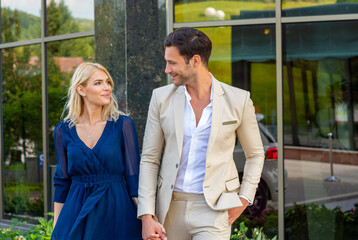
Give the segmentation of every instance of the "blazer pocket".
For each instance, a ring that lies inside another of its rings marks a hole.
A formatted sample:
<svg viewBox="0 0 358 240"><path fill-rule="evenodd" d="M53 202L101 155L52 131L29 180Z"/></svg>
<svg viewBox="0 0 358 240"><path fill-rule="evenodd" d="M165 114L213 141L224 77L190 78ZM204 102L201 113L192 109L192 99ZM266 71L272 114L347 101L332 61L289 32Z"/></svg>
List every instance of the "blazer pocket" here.
<svg viewBox="0 0 358 240"><path fill-rule="evenodd" d="M228 191L232 191L239 188L240 184L238 178L239 177L235 177L235 178L228 180L225 182L226 187Z"/></svg>
<svg viewBox="0 0 358 240"><path fill-rule="evenodd" d="M163 182L163 178L160 176L159 176L157 185L159 189L160 188L161 188Z"/></svg>
<svg viewBox="0 0 358 240"><path fill-rule="evenodd" d="M222 125L227 125L236 124L237 122L237 120L231 120L233 121L228 121L222 122Z"/></svg>

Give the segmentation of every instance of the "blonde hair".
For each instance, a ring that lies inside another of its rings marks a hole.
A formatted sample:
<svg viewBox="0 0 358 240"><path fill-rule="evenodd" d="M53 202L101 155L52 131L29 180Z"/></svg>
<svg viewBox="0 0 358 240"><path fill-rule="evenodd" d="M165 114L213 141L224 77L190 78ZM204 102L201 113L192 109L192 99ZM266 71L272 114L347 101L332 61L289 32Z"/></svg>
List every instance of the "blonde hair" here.
<svg viewBox="0 0 358 240"><path fill-rule="evenodd" d="M82 96L77 92L77 88L79 85L86 86L90 77L97 71L103 71L108 77L110 81L110 84L113 90L114 84L113 80L108 72L105 67L98 63L84 62L79 65L76 69L71 79L70 85L68 89L67 99L62 115L63 117L67 111L67 115L64 119L64 121L69 121L70 127L74 126L77 122L84 110L84 101ZM116 121L120 115L124 115L124 113L118 110L118 104L112 92L109 105L103 106L102 111L102 120L112 120Z"/></svg>

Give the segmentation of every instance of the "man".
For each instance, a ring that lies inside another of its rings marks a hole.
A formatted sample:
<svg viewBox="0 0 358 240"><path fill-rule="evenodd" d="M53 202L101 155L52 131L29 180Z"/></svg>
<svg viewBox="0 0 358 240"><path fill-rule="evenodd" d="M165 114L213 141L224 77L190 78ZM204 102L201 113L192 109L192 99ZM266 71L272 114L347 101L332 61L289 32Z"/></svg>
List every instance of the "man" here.
<svg viewBox="0 0 358 240"><path fill-rule="evenodd" d="M150 103L144 139L140 170L138 215L142 220L142 239L163 239L167 236L171 240L213 240L230 238L230 226L253 200L263 167L264 153L253 105L248 92L217 81L207 69L212 46L210 39L201 31L190 28L180 28L167 36L164 42L166 65L165 72L171 76L172 84L154 90ZM233 158L233 152L237 136L246 154L246 161L242 183L240 184L236 167ZM157 224L156 216L164 228Z"/></svg>

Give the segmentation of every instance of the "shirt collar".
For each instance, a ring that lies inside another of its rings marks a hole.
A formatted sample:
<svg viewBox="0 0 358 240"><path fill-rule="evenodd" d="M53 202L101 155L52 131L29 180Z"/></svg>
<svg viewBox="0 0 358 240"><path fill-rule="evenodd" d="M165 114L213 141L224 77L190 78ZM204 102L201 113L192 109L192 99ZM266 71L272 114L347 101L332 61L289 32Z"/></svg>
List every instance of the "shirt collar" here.
<svg viewBox="0 0 358 240"><path fill-rule="evenodd" d="M213 75L210 73L209 73L211 77L212 81L211 88L210 98L210 102L212 102L213 96L213 86L214 82L213 79ZM192 100L191 99L191 97L187 90L186 85L183 85L185 95L188 101Z"/></svg>

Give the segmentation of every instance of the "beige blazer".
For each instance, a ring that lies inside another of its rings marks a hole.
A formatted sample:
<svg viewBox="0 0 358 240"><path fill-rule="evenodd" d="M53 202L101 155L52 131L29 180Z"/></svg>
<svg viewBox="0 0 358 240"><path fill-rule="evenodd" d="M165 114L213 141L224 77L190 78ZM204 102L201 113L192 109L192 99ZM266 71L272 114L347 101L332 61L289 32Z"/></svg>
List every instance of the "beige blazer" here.
<svg viewBox="0 0 358 240"><path fill-rule="evenodd" d="M253 201L262 170L264 159L264 152L255 114L255 110L248 92L217 81L213 76L212 125L207 149L205 177L203 183L203 192L208 205L215 210L221 210L228 209L242 205L238 193ZM181 157L184 131L185 94L183 86L176 87L172 84L154 90L151 98L145 132L140 165L138 217L145 214L157 215L160 222L164 223L169 207ZM240 185L236 167L232 157L237 135L246 154L246 161L243 179Z"/></svg>

